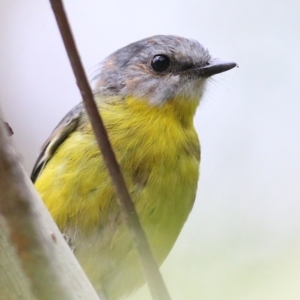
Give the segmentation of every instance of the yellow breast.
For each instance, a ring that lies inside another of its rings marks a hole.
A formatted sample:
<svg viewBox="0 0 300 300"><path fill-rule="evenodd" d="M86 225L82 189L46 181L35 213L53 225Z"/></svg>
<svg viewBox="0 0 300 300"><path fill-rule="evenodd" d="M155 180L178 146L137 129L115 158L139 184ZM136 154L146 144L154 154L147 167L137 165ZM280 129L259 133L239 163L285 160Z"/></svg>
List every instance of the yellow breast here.
<svg viewBox="0 0 300 300"><path fill-rule="evenodd" d="M112 104L101 103L99 107L127 184L157 261L161 264L172 247L192 207L195 197L198 178L200 154L198 138L193 126L193 114L197 104L188 106L181 102L167 104L161 107L149 106L146 102L129 98L124 101L116 101ZM126 230L122 223L109 178L89 124L83 122L82 126L65 140L47 164L35 185L61 230L70 234L75 243L76 253L90 277L97 277L91 280L98 286L106 286L106 291L112 289L111 294L121 275L129 279L124 284L124 290L130 289L140 281L135 278L141 273L133 271L137 265L135 254L131 251L131 243ZM110 281L103 284L108 272ZM93 261L92 256L97 257L97 262Z"/></svg>

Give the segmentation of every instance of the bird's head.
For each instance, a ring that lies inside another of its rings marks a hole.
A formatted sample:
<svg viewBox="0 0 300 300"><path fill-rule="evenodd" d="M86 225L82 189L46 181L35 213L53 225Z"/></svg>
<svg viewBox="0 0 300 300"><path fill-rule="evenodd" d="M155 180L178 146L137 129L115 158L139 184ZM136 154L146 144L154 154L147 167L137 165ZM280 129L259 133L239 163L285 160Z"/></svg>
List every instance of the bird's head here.
<svg viewBox="0 0 300 300"><path fill-rule="evenodd" d="M147 101L150 105L161 106L171 101L178 99L187 103L193 101L197 106L204 91L207 79L211 76L234 68L236 64L232 62L225 62L214 60L206 49L197 41L176 36L166 35L157 35L136 42L128 45L118 50L109 56L100 64L100 68L96 78L95 95L130 97Z"/></svg>

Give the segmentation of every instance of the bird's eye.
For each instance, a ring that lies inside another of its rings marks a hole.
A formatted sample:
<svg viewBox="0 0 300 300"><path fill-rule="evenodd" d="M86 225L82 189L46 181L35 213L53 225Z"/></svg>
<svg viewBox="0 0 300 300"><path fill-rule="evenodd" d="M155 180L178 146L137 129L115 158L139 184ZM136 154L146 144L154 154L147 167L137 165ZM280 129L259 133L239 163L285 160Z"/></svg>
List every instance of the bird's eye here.
<svg viewBox="0 0 300 300"><path fill-rule="evenodd" d="M163 55L156 55L152 58L151 65L152 67L155 71L160 72L166 71L169 68L170 64L170 60L167 56Z"/></svg>

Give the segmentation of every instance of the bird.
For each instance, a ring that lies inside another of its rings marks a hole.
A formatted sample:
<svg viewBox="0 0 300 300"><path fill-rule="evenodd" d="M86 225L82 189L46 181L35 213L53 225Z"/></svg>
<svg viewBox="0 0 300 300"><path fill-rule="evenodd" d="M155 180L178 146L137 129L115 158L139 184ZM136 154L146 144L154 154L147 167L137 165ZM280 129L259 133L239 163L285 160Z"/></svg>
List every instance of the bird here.
<svg viewBox="0 0 300 300"><path fill-rule="evenodd" d="M111 143L150 246L157 264L161 265L171 250L192 209L195 200L199 175L200 157L200 144L193 122L195 113L211 76L235 68L237 63L222 61L212 58L207 49L195 40L173 35L155 35L130 44L112 53L98 65L94 81L93 94L98 109L103 119ZM75 255L95 288L103 299L112 300L123 299L145 283L138 257L127 228L122 219L110 179L82 101L66 115L53 131L42 147L32 172L31 178L37 190L62 233L69 238L75 250Z"/></svg>

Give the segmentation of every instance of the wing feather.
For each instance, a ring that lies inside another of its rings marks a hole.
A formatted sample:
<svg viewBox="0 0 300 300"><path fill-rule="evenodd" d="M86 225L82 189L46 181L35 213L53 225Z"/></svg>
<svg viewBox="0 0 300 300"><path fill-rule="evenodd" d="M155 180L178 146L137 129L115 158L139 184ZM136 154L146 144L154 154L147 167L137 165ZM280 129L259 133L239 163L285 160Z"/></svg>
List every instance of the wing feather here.
<svg viewBox="0 0 300 300"><path fill-rule="evenodd" d="M78 126L80 120L80 116L84 108L82 103L80 103L71 110L61 121L57 126L43 145L39 154L36 162L33 168L31 175L31 179L33 183L34 183L40 174L47 163L51 158L54 154L57 149Z"/></svg>

